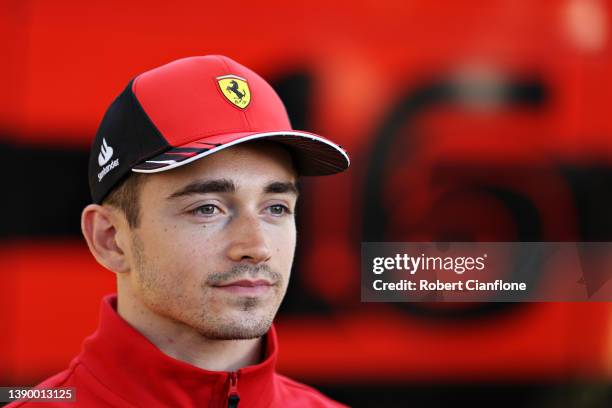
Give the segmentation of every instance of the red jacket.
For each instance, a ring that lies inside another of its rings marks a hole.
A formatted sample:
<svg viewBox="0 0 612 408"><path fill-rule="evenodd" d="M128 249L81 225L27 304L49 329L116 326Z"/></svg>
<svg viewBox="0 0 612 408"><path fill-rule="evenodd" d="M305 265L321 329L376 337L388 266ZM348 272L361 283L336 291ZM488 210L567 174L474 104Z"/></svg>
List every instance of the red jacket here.
<svg viewBox="0 0 612 408"><path fill-rule="evenodd" d="M76 402L15 402L7 406L11 408L83 407L229 407L236 406L240 408L263 407L344 407L311 388L291 380L275 372L278 347L274 326L266 336L266 359L259 364L242 368L235 373L207 371L167 356L119 316L116 311L116 295L108 295L102 301L99 326L96 332L84 341L81 353L71 361L69 368L41 383L36 387L76 387ZM231 404L239 396L238 406Z"/></svg>

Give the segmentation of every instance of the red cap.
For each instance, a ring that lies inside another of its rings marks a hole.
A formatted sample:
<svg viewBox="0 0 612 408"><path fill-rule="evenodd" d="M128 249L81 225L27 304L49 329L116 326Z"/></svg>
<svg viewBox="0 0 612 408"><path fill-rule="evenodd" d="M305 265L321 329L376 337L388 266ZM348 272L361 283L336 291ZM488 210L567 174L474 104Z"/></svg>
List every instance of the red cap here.
<svg viewBox="0 0 612 408"><path fill-rule="evenodd" d="M108 109L96 135L90 158L90 186L94 202L101 202L111 189L115 186L131 171L142 173L155 173L181 166L225 148L251 140L264 139L284 144L292 151L298 173L307 176L334 174L348 168L350 161L345 151L338 145L318 135L292 129L284 105L272 87L256 73L227 57L213 55L186 58L175 61L137 76Z"/></svg>

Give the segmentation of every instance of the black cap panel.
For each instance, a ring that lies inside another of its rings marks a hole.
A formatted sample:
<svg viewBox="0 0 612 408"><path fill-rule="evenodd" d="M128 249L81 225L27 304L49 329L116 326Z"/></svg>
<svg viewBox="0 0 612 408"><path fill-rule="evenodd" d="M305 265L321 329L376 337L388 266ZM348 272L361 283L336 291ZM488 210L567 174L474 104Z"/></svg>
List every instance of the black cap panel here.
<svg viewBox="0 0 612 408"><path fill-rule="evenodd" d="M120 95L115 99L106 112L99 127L91 149L89 161L89 184L92 197L94 203L101 203L111 190L121 182L123 178L128 176L135 165L170 148L170 146L146 114L132 91L132 80Z"/></svg>

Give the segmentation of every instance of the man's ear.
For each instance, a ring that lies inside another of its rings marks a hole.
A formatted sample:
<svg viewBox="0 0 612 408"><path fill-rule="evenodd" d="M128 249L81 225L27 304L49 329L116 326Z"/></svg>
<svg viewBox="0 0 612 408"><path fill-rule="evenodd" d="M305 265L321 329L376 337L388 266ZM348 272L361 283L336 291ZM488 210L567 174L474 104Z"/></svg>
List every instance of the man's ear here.
<svg viewBox="0 0 612 408"><path fill-rule="evenodd" d="M109 209L103 206L95 204L90 204L83 210L81 218L81 229L90 250L94 257L102 266L116 273L124 273L130 271L130 264L127 255L126 248L122 248L123 243L118 234L119 222L118 216ZM121 228L128 228L126 224Z"/></svg>

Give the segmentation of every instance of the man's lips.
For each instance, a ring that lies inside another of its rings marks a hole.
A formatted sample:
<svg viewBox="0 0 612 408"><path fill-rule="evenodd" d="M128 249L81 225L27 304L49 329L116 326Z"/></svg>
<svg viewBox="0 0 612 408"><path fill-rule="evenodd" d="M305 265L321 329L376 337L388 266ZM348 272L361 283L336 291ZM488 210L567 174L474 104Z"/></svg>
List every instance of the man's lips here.
<svg viewBox="0 0 612 408"><path fill-rule="evenodd" d="M217 287L238 286L245 287L268 286L272 286L272 283L262 279L256 280L246 280L242 280L232 281L232 282L215 285L213 285Z"/></svg>
<svg viewBox="0 0 612 408"><path fill-rule="evenodd" d="M212 287L236 294L249 295L253 296L263 294L269 290L274 284L266 280L261 279L257 280L248 280L244 279L216 285Z"/></svg>

